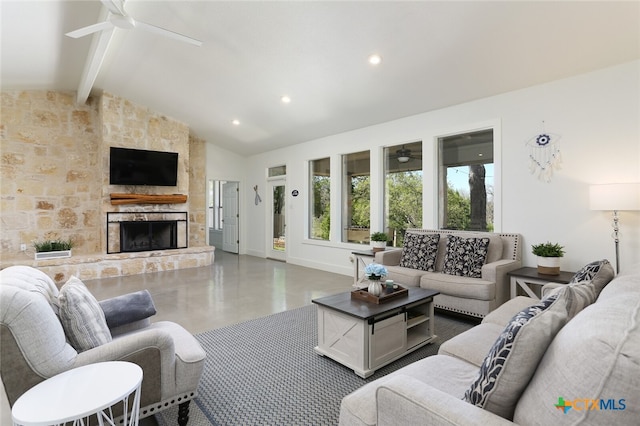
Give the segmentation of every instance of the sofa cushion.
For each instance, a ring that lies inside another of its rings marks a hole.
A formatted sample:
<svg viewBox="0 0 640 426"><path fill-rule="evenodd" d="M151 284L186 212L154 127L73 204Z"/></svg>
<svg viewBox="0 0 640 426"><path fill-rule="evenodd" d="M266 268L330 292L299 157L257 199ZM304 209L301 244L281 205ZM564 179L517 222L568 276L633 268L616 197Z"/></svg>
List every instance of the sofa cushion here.
<svg viewBox="0 0 640 426"><path fill-rule="evenodd" d="M490 323L484 323L476 326L471 329L452 338L443 343L438 350L438 354L452 356L468 362L478 367L481 367L488 353L496 339L500 336L504 329L504 324L502 326Z"/></svg>
<svg viewBox="0 0 640 426"><path fill-rule="evenodd" d="M440 238L440 234L419 234L406 232L399 266L427 271L434 271L438 246L438 242Z"/></svg>
<svg viewBox="0 0 640 426"><path fill-rule="evenodd" d="M434 355L410 364L394 372L366 384L343 398L340 409L339 425L343 426L350 425L376 425L377 416L376 411L376 392L378 388L394 377L405 376L412 377L426 384L457 398L462 398L465 390L469 385L477 371L477 367L462 360L441 355Z"/></svg>
<svg viewBox="0 0 640 426"><path fill-rule="evenodd" d="M420 278L420 287L438 291L442 294L468 299L483 300L493 300L495 297L495 282L476 278L464 277L434 272L436 273L425 273Z"/></svg>
<svg viewBox="0 0 640 426"><path fill-rule="evenodd" d="M503 255L503 248L504 244L501 235L496 233L476 232L471 232L466 231L462 232L454 232L450 234L442 234L439 243L438 253L436 263L436 271L443 271L444 261L446 251L446 247L448 240L447 235L453 235L468 238L468 237L485 238L489 238L489 245L487 251L487 257L485 263L491 263L502 259Z"/></svg>
<svg viewBox="0 0 640 426"><path fill-rule="evenodd" d="M428 274L433 274L422 270L402 267L398 266L386 266L388 273L386 278L392 280L397 284L407 287L420 287L420 280L423 275Z"/></svg>
<svg viewBox="0 0 640 426"><path fill-rule="evenodd" d="M486 261L489 242L489 238L478 238L472 237L468 238L451 235L448 238L443 268L442 272L451 275L480 278L482 266Z"/></svg>
<svg viewBox="0 0 640 426"><path fill-rule="evenodd" d="M537 304L526 308L516 314L490 349L474 382L465 394L464 400L508 419L512 418L516 403L533 375L540 360L549 344L568 319L567 306L571 296L571 288L565 287L559 292L543 300Z"/></svg>
<svg viewBox="0 0 640 426"><path fill-rule="evenodd" d="M617 278L607 285L603 293L607 291L609 297L599 297L597 301L580 312L562 328L548 348L529 384L519 400L514 417L515 422L526 425L534 415L537 424L553 425L568 424L593 425L637 425L640 418L640 323L640 275L626 287L626 280ZM587 398L608 404L609 409L585 410L582 404L564 411L555 407L560 397L569 402ZM620 403L622 398L626 406L623 411ZM618 409L612 409L612 402Z"/></svg>
<svg viewBox="0 0 640 426"><path fill-rule="evenodd" d="M73 275L62 287L59 294L60 310L60 319L67 338L76 351L81 352L101 345L110 342L112 338L106 322L105 315L98 302L86 287L83 282Z"/></svg>

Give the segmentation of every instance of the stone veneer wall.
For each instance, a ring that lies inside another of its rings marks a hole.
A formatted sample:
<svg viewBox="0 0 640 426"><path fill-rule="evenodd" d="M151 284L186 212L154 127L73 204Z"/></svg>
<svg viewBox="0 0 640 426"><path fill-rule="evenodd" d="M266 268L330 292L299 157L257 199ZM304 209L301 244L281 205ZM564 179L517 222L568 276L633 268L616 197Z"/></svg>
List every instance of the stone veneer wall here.
<svg viewBox="0 0 640 426"><path fill-rule="evenodd" d="M26 264L41 268L61 282L71 274L87 279L210 265L213 261L213 248L205 245L206 189L204 141L189 135L188 125L156 113L120 97L105 93L100 98L90 98L86 105L76 105L74 92L30 91L2 92L2 114L0 118L0 139L2 191L0 209L0 239L1 267L17 264ZM106 255L106 211L188 211L189 219L189 249ZM109 186L109 146L179 152L178 187ZM114 192L167 194L180 193L190 196L186 204L111 206L109 195ZM35 262L33 258L32 240L73 237L75 244L72 258ZM29 245L26 254L20 251L21 242Z"/></svg>

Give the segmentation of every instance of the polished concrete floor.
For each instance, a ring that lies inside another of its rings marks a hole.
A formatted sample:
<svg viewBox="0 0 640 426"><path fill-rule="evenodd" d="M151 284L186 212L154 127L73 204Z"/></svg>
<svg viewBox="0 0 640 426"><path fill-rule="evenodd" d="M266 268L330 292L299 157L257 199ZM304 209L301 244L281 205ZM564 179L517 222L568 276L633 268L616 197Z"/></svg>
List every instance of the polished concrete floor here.
<svg viewBox="0 0 640 426"><path fill-rule="evenodd" d="M152 321L167 320L178 323L194 334L310 304L312 299L352 289L353 277L326 272L262 258L228 253L217 250L214 263L210 266L197 268L85 281L92 294L99 300L144 289L150 290L157 312Z"/></svg>

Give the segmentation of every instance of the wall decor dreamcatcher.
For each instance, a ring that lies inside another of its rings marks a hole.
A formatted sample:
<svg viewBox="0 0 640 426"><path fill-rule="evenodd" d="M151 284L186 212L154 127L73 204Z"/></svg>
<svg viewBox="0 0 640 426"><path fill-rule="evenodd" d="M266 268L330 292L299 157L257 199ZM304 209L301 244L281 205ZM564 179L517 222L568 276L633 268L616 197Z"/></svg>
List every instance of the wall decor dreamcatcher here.
<svg viewBox="0 0 640 426"><path fill-rule="evenodd" d="M554 170L559 170L562 161L558 142L561 139L559 135L550 133L545 131L543 121L543 128L542 132L525 141L529 152L529 167L530 173L536 176L541 180L546 182L550 182L553 175Z"/></svg>

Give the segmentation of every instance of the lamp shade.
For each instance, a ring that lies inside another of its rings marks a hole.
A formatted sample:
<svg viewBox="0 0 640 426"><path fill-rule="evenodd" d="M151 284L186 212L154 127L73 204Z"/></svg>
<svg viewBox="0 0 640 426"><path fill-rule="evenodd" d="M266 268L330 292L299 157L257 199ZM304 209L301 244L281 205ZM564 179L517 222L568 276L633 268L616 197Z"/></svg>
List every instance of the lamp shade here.
<svg viewBox="0 0 640 426"><path fill-rule="evenodd" d="M611 211L616 210L640 210L640 183L620 183L618 184L610 184L594 185L590 186L590 210L607 210Z"/></svg>

